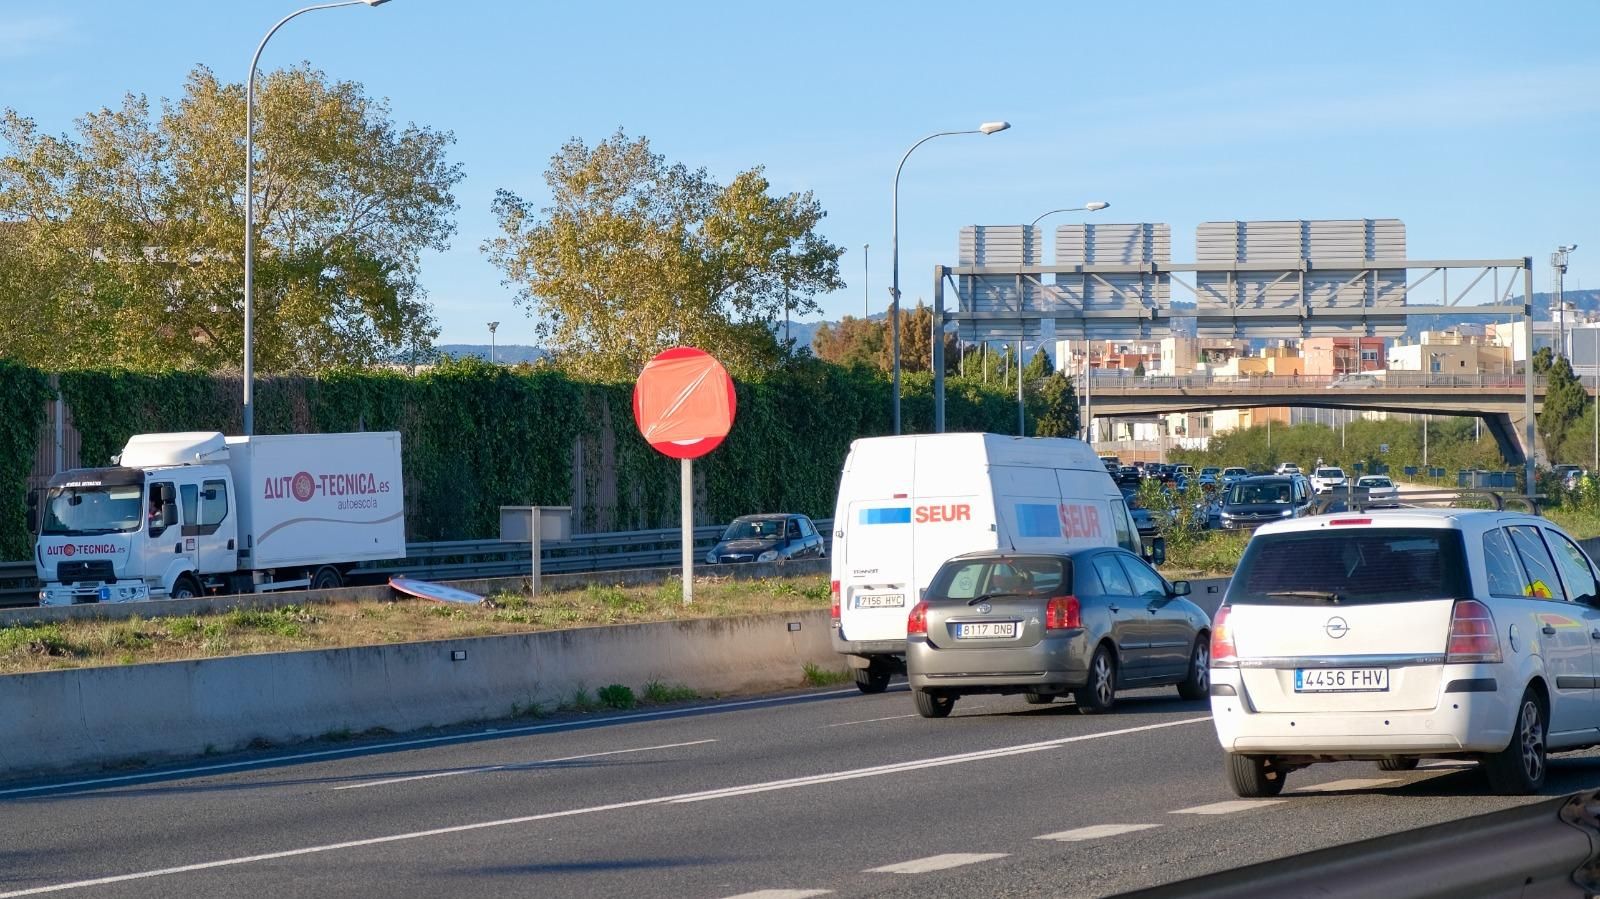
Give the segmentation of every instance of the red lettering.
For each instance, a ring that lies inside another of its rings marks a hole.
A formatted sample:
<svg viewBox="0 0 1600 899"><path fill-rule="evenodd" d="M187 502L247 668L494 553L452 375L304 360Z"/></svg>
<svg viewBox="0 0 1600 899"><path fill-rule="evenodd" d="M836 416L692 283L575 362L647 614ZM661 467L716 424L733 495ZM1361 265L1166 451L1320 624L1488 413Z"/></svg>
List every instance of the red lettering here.
<svg viewBox="0 0 1600 899"><path fill-rule="evenodd" d="M1087 531L1086 536L1098 536L1102 533L1101 530L1097 507L1090 505L1084 507L1085 511L1085 520Z"/></svg>
<svg viewBox="0 0 1600 899"><path fill-rule="evenodd" d="M970 504L952 504L950 505L931 505L915 507L913 516L915 523L940 523L972 520ZM366 484L366 492L373 492L373 482L369 480Z"/></svg>
<svg viewBox="0 0 1600 899"><path fill-rule="evenodd" d="M967 521L971 521L971 514L970 505L966 504L960 504L955 506L956 514L956 520Z"/></svg>

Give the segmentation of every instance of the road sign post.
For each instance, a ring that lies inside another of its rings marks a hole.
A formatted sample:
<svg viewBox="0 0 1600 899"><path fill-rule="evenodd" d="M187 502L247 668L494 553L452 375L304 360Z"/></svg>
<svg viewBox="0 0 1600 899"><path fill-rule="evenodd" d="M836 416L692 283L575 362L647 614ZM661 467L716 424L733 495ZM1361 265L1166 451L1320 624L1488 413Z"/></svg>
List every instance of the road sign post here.
<svg viewBox="0 0 1600 899"><path fill-rule="evenodd" d="M500 506L500 538L502 542L529 542L531 546L530 579L530 598L537 599L541 572L542 544L545 540L562 541L571 540L571 507L531 506Z"/></svg>
<svg viewBox="0 0 1600 899"><path fill-rule="evenodd" d="M633 400L635 420L641 434L654 449L680 461L680 514L682 530L682 597L685 605L692 603L694 550L693 529L693 459L706 455L720 445L731 428L736 409L734 384L719 361L703 351L692 347L675 347L658 354L645 366L636 383Z"/></svg>

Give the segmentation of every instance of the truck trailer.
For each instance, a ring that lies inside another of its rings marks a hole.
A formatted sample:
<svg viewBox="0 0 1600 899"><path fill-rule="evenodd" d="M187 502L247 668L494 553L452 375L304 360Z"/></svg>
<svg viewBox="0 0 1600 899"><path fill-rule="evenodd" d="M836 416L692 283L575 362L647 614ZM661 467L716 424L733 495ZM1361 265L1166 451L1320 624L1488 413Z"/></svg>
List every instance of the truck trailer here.
<svg viewBox="0 0 1600 899"><path fill-rule="evenodd" d="M135 435L110 467L62 471L28 499L36 537L35 562L42 605L119 602L304 588L338 588L358 562L402 558L406 553L400 434L394 432L228 437L216 432Z"/></svg>

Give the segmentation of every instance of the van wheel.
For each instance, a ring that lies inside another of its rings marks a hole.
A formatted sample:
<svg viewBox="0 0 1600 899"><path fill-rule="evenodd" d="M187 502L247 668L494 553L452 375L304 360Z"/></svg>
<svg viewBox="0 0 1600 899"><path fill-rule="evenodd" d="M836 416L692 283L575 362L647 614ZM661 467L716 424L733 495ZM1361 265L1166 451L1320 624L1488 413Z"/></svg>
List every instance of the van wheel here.
<svg viewBox="0 0 1600 899"><path fill-rule="evenodd" d="M169 594L170 599L193 599L201 596L201 589L198 583L192 576L186 574L179 577L175 582Z"/></svg>
<svg viewBox="0 0 1600 899"><path fill-rule="evenodd" d="M916 709L920 716L926 718L947 718L951 713L956 699L955 695L941 694L936 694L923 690L913 690Z"/></svg>
<svg viewBox="0 0 1600 899"><path fill-rule="evenodd" d="M1087 683L1073 692L1079 714L1100 714L1110 711L1115 701L1116 679L1116 664L1107 646L1103 644L1096 649L1090 663Z"/></svg>
<svg viewBox="0 0 1600 899"><path fill-rule="evenodd" d="M1202 634L1197 637L1191 652L1191 658L1187 676L1178 686L1179 696L1186 700L1200 700L1208 697L1210 681L1210 668L1209 641L1206 635Z"/></svg>
<svg viewBox="0 0 1600 899"><path fill-rule="evenodd" d="M1420 759L1416 757L1390 757L1378 761L1377 766L1381 771L1394 772L1410 771L1419 767Z"/></svg>
<svg viewBox="0 0 1600 899"><path fill-rule="evenodd" d="M1519 711L1510 741L1505 749L1485 757L1482 762L1492 790L1496 795L1525 795L1537 792L1544 784L1547 772L1546 739L1543 704L1533 689L1525 690L1519 705Z"/></svg>
<svg viewBox="0 0 1600 899"><path fill-rule="evenodd" d="M864 694L876 694L884 692L887 688L891 678L891 674L887 667L875 662L867 668L859 668L853 669L854 679L859 691Z"/></svg>
<svg viewBox="0 0 1600 899"><path fill-rule="evenodd" d="M1051 704L1055 698L1054 694L1042 693L1035 691L1030 691L1025 694L1025 700L1028 705L1042 705Z"/></svg>
<svg viewBox="0 0 1600 899"><path fill-rule="evenodd" d="M326 566L317 570L311 581L310 589L315 590L337 589L343 585L342 576L338 570L330 566Z"/></svg>
<svg viewBox="0 0 1600 899"><path fill-rule="evenodd" d="M1279 795L1283 790L1286 772L1270 757L1241 755L1236 753L1228 753L1225 762L1225 769L1229 785L1238 796L1244 798L1267 798Z"/></svg>

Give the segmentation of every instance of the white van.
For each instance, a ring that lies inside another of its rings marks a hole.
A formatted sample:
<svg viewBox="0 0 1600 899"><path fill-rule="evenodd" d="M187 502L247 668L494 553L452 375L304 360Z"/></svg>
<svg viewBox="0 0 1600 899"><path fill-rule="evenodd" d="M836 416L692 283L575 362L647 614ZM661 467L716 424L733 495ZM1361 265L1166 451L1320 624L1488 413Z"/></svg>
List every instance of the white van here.
<svg viewBox="0 0 1600 899"><path fill-rule="evenodd" d="M893 674L904 670L907 615L944 561L964 553L983 550L1054 551L1086 546L1118 545L1140 554L1143 545L1123 496L1092 449L1080 440L960 433L867 438L854 441L844 467L835 510L832 573L832 636L834 649L847 657L859 688L868 694L884 690Z"/></svg>

